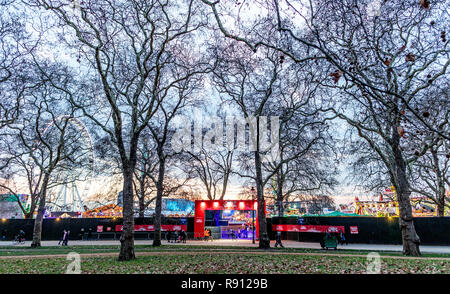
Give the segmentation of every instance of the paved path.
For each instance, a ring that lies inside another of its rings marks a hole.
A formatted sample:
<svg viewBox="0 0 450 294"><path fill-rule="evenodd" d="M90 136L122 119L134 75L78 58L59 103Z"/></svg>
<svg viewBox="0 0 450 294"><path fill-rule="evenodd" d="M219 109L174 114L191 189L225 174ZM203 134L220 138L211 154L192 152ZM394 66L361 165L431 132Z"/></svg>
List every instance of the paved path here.
<svg viewBox="0 0 450 294"><path fill-rule="evenodd" d="M246 240L235 240L219 239L212 242L198 241L189 241L185 244L181 243L168 243L163 241L163 245L167 244L174 245L200 245L204 246L208 245L219 246L235 246L258 247L258 242L252 245L252 241ZM378 244L350 244L337 247L340 249L364 250L373 251L389 251L402 252L402 245ZM97 241L70 241L69 245L73 246L92 245L115 245L120 246L120 241L108 240L99 240ZM291 241L283 241L284 247L289 248L322 249L318 243L314 243ZM450 246L430 246L424 245L419 247L422 253L435 253L450 254ZM152 240L135 240L135 245L152 245ZM58 246L58 241L42 241L41 246ZM13 242L9 241L0 241L0 246L11 246ZM15 245L19 247L29 247L31 242L27 241L24 245ZM271 247L274 247L275 242L271 241Z"/></svg>

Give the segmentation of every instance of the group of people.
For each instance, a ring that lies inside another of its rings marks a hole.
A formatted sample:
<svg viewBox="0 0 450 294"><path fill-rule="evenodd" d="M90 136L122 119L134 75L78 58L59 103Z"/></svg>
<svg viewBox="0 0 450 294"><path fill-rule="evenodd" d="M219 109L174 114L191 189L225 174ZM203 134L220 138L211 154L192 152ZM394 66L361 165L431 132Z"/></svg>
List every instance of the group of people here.
<svg viewBox="0 0 450 294"><path fill-rule="evenodd" d="M242 228L238 228L237 231L230 229L228 231L228 238L235 239L240 239L242 238L247 239L249 234L250 231L251 233L251 228L248 226L243 226Z"/></svg>
<svg viewBox="0 0 450 294"><path fill-rule="evenodd" d="M230 229L228 232L229 239L230 237L233 240L237 240L239 234L239 239L241 235L240 229L238 230L238 234L237 236L233 229Z"/></svg>
<svg viewBox="0 0 450 294"><path fill-rule="evenodd" d="M87 231L86 241L87 240L92 240L92 236L93 232L92 228L89 228ZM82 240L84 239L85 231L84 227L83 229L82 227L79 234L79 239Z"/></svg>
<svg viewBox="0 0 450 294"><path fill-rule="evenodd" d="M70 230L64 230L60 240L59 240L58 244L59 246L62 242L62 246L68 246L69 237L70 233Z"/></svg>
<svg viewBox="0 0 450 294"><path fill-rule="evenodd" d="M166 235L167 240L169 243L174 242L172 243L177 243L181 242L182 243L186 243L187 235L187 233L183 230L179 230L181 231L168 231Z"/></svg>

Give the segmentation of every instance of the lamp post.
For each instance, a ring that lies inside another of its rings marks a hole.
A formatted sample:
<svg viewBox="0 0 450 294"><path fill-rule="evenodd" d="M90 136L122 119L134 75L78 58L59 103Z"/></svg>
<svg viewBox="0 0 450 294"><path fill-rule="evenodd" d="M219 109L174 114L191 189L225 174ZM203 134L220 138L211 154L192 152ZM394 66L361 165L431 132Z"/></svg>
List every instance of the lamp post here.
<svg viewBox="0 0 450 294"><path fill-rule="evenodd" d="M255 221L254 216L254 203L252 200L252 207L253 205L252 210L252 243L255 244L255 232L254 225ZM253 187L251 187L252 199L253 200L254 200L255 188Z"/></svg>

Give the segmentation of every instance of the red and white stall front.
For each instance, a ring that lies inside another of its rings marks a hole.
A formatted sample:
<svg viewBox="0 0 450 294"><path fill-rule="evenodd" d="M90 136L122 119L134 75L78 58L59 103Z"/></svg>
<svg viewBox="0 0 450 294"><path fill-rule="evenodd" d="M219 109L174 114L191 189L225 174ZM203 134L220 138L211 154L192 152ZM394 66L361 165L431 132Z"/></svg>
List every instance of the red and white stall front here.
<svg viewBox="0 0 450 294"><path fill-rule="evenodd" d="M258 237L259 226L258 225L258 214L257 212L258 204L257 200L196 200L195 203L194 238L204 238L205 218L205 212L208 210L235 210L254 211L255 217L255 226L256 236Z"/></svg>

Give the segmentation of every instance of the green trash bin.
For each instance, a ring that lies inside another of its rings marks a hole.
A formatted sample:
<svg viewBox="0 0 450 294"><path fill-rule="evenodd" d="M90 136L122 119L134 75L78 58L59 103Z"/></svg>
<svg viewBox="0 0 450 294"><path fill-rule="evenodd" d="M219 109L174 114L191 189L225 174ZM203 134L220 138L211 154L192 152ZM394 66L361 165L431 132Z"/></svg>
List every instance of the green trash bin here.
<svg viewBox="0 0 450 294"><path fill-rule="evenodd" d="M337 250L338 241L336 237L335 236L331 236L329 237L325 236L323 241L323 245L322 248L324 249L335 248L333 249Z"/></svg>

